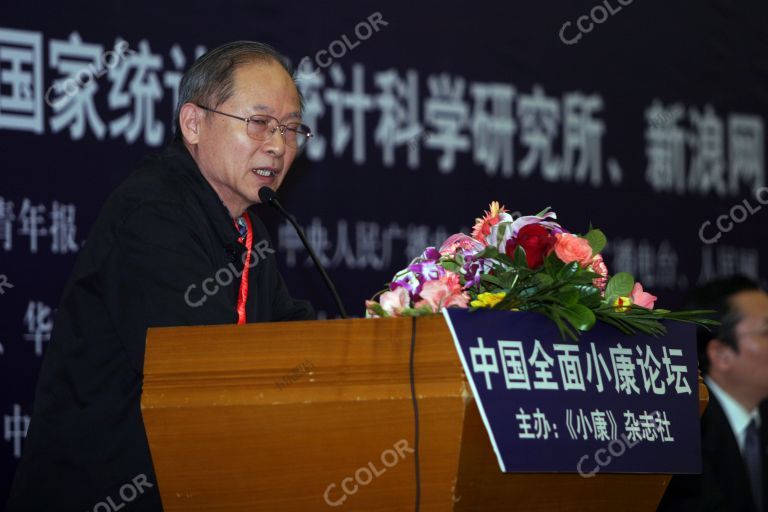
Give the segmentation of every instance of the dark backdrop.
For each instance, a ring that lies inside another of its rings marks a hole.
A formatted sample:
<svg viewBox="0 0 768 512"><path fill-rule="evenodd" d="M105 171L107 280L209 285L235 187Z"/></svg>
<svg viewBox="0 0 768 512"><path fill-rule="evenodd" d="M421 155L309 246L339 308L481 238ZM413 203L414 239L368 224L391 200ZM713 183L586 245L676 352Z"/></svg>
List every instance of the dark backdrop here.
<svg viewBox="0 0 768 512"><path fill-rule="evenodd" d="M306 119L319 135L307 153L296 162L281 191L284 203L304 225L351 312L362 316L363 302L422 249L461 229L468 229L490 200L499 200L512 210L530 214L551 205L571 231L585 231L590 223L603 228L611 242L606 252L609 269L631 271L668 307L680 306L689 287L716 276L742 272L757 278L764 277L768 254L765 233L765 121L768 110L768 21L764 2L756 0L602 1L392 3L223 1L59 3L48 5L6 0L0 1L0 381L0 503L4 503L31 409L35 382L63 284L105 198L145 154L156 151L169 140L175 88L181 74L200 51L238 38L270 42L297 63L305 57L301 83L307 102ZM270 227L284 275L294 295L310 299L322 317L335 316L333 304L291 230L271 212L258 210ZM730 212L740 221L719 237L715 219ZM76 72L84 87L70 81L67 97L57 87ZM108 53L122 40L128 49L124 58Z"/></svg>

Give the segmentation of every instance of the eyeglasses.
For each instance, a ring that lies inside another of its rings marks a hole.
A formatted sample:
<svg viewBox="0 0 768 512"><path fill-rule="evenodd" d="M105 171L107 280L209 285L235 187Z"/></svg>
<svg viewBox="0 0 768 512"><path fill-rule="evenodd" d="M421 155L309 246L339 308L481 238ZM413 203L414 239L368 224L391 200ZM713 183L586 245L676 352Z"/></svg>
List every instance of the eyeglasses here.
<svg viewBox="0 0 768 512"><path fill-rule="evenodd" d="M756 330L743 332L741 333L737 333L738 335L743 336L751 336L768 340L768 329L764 328L762 329Z"/></svg>
<svg viewBox="0 0 768 512"><path fill-rule="evenodd" d="M283 137L286 145L296 149L302 149L308 140L314 136L309 127L303 124L295 123L281 124L278 119L268 115L253 115L247 118L229 114L197 104L198 107L208 111L243 121L246 123L248 136L253 139L259 141L265 141L271 138L278 129Z"/></svg>

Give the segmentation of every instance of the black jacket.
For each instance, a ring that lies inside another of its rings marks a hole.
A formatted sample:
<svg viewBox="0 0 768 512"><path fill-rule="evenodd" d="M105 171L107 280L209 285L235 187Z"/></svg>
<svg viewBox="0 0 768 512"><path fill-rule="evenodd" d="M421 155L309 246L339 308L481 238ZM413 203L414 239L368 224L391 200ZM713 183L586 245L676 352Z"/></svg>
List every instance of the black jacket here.
<svg viewBox="0 0 768 512"><path fill-rule="evenodd" d="M756 510L754 503L746 466L738 446L736 438L721 405L714 394L710 393L708 406L701 418L702 452L702 475L678 475L673 478L658 509L662 512L768 512ZM768 457L766 455L766 444L768 440L768 401L761 404L761 435L763 458L763 488L764 504L768 503Z"/></svg>
<svg viewBox="0 0 768 512"><path fill-rule="evenodd" d="M41 368L30 426L7 506L9 511L80 511L120 509L124 512L162 510L140 410L146 331L148 327L237 323L236 305L245 248L237 241L239 234L226 208L204 178L185 147L177 142L159 155L148 159L109 197L79 255L57 311L53 333ZM254 233L253 243L262 249L251 254L256 264L250 268L247 313L248 323L314 318L310 305L291 299L282 279L263 224L251 214Z"/></svg>

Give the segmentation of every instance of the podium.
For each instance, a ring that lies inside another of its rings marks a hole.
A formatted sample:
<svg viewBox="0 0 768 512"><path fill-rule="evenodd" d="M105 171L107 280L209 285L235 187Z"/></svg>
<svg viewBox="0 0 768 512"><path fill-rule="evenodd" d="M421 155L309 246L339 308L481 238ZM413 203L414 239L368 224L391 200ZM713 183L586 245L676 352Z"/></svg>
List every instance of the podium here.
<svg viewBox="0 0 768 512"><path fill-rule="evenodd" d="M573 474L531 473L501 473L448 329L441 315L417 318L361 319L152 329L148 331L141 408L165 511L311 511L335 509L361 511L413 511L416 493L414 417L409 366L412 336L415 340L414 373L420 425L420 499L422 511L654 511L671 477L657 474L597 474L589 479ZM699 380L700 411L707 405L707 390Z"/></svg>

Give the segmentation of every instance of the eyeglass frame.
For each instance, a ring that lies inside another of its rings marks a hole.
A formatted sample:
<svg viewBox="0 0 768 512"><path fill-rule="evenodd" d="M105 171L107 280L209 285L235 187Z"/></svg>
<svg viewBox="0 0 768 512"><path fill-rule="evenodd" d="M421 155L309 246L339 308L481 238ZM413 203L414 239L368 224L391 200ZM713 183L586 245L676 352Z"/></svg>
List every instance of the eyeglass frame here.
<svg viewBox="0 0 768 512"><path fill-rule="evenodd" d="M764 328L761 329L753 330L739 333L735 332L736 336L752 336L757 337L764 338L768 339L768 329Z"/></svg>
<svg viewBox="0 0 768 512"><path fill-rule="evenodd" d="M299 127L303 127L306 128L306 133L295 128L291 128L287 125L280 122L281 121L273 116L265 114L255 114L249 117L243 117L230 114L213 109L199 104L194 104L198 107L204 110L222 115L243 121L246 123L246 134L248 125L252 120L252 118L257 116L270 118L276 121L276 128L272 130L270 135L262 141L269 140L278 129L286 145L286 146L293 147L293 146L288 145L284 134L286 130L292 130L306 137L306 142L293 148L296 149L303 149L308 141L314 136L314 134L309 126L299 123ZM258 140L260 139L255 139L249 136L252 140Z"/></svg>

